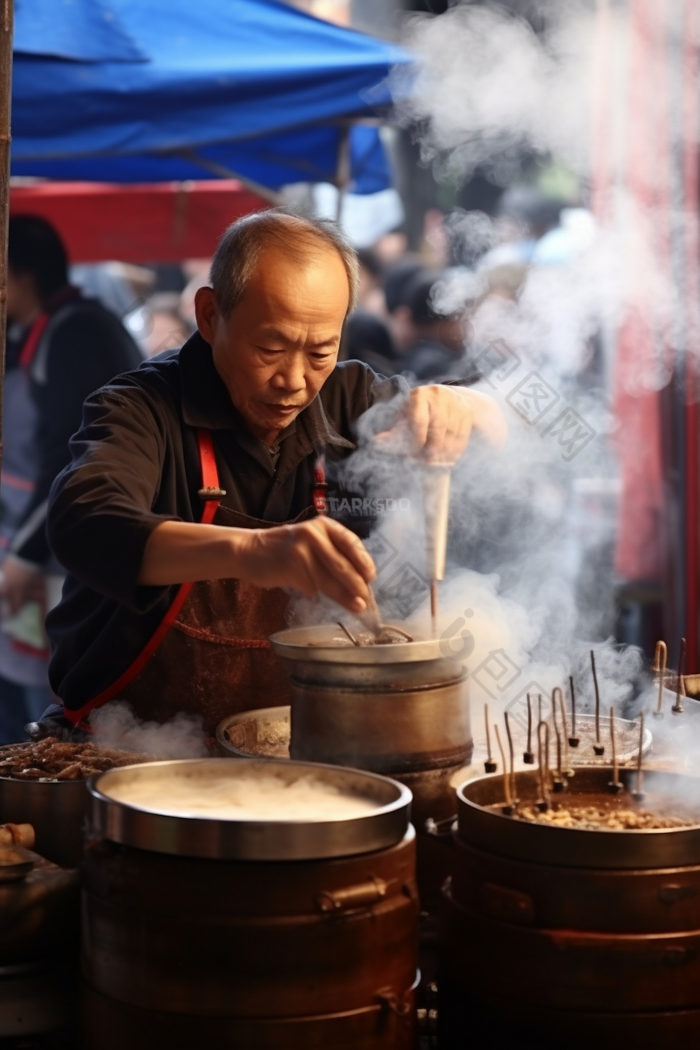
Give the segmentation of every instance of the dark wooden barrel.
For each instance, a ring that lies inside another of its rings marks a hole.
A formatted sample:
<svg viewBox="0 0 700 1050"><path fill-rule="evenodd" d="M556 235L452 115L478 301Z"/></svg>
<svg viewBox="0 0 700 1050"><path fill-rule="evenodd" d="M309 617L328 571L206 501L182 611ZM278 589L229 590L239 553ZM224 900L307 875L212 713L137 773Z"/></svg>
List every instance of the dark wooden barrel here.
<svg viewBox="0 0 700 1050"><path fill-rule="evenodd" d="M86 986L83 1009L86 1050L137 1047L235 1046L269 1050L308 1048L407 1050L415 1045L414 994L416 971L418 901L415 880L415 835L412 828L400 844L374 853L331 860L263 862L212 860L157 854L101 840L87 848L84 870L83 974Z"/></svg>
<svg viewBox="0 0 700 1050"><path fill-rule="evenodd" d="M550 1045L543 1040L560 1040L568 1046L612 1045L612 1040L630 1039L636 1046L677 1045L673 1040L700 1038L700 866L631 870L578 868L513 859L480 850L456 838L453 877L444 885L439 948L441 1049L463 1048L474 1033L474 1026L488 1023L492 1036L517 1039L520 1046Z"/></svg>

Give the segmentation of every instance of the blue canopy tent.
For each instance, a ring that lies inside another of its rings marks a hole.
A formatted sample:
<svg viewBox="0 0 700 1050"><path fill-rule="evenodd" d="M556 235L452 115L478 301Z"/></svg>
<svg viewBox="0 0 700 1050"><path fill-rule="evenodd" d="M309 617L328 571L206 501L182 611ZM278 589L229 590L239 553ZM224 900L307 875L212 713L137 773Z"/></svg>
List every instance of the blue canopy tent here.
<svg viewBox="0 0 700 1050"><path fill-rule="evenodd" d="M408 53L396 46L322 21L274 0L23 0L16 0L12 124L12 174L112 182L164 181L236 175L254 186L276 189L289 182L344 181L353 192L373 192L390 185L390 176L376 128L354 123L361 118L381 114L392 102L385 79L392 66L411 62Z"/></svg>

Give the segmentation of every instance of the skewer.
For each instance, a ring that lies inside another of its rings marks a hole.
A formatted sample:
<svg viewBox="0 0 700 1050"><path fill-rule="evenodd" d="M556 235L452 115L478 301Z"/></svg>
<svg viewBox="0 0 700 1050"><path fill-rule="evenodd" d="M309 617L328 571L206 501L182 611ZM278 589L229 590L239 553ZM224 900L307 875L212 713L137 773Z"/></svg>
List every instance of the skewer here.
<svg viewBox="0 0 700 1050"><path fill-rule="evenodd" d="M563 778L562 767L562 746L561 735L558 729L555 728L556 736L557 770L552 782L553 790L556 792L562 792L566 786Z"/></svg>
<svg viewBox="0 0 700 1050"><path fill-rule="evenodd" d="M501 741L498 727L495 723L494 730L503 765L503 781L505 800L505 804L502 808L503 815L512 815L514 808L512 804L512 799L510 790L509 777L505 754Z"/></svg>
<svg viewBox="0 0 700 1050"><path fill-rule="evenodd" d="M574 681L573 676L569 676L569 680L571 697L572 725L572 733L568 740L569 746L573 748L577 748L579 744L579 739L576 735L576 719L575 696Z"/></svg>
<svg viewBox="0 0 700 1050"><path fill-rule="evenodd" d="M665 678L667 663L667 647L664 641L660 640L656 642L654 661L652 671L658 674L658 686L659 686L657 707L653 714L657 718L663 718L663 698Z"/></svg>
<svg viewBox="0 0 700 1050"><path fill-rule="evenodd" d="M537 728L538 754L540 798L536 803L537 808L545 812L549 807L549 726L545 721L539 721Z"/></svg>
<svg viewBox="0 0 700 1050"><path fill-rule="evenodd" d="M541 694L538 694L538 716L537 723L539 728L539 724L542 720L542 698Z"/></svg>
<svg viewBox="0 0 700 1050"><path fill-rule="evenodd" d="M597 678L594 651L590 650L590 656L595 695L595 741L593 747L595 754L599 756L604 755L605 747L601 740L600 733L600 698L598 682Z"/></svg>
<svg viewBox="0 0 700 1050"><path fill-rule="evenodd" d="M514 759L514 748L508 713L504 712L504 719L509 748L510 768L511 794L513 802L517 805L518 801Z"/></svg>
<svg viewBox="0 0 700 1050"><path fill-rule="evenodd" d="M359 646L359 642L346 626L344 625L342 621L337 621L338 625L348 638L354 646Z"/></svg>
<svg viewBox="0 0 700 1050"><path fill-rule="evenodd" d="M487 773L495 773L497 770L497 764L492 757L489 720L489 708L487 703L484 707L487 750L487 758L484 763L485 771Z"/></svg>
<svg viewBox="0 0 700 1050"><path fill-rule="evenodd" d="M623 786L619 779L619 773L615 739L614 712L614 708L610 707L610 730L613 768L613 780L608 785L611 790L617 793L621 791Z"/></svg>
<svg viewBox="0 0 700 1050"><path fill-rule="evenodd" d="M645 797L642 788L642 765L643 751L644 729L644 712L640 713L640 727L639 746L637 760L636 783L636 789L632 793L633 799L637 802L641 802Z"/></svg>
<svg viewBox="0 0 700 1050"><path fill-rule="evenodd" d="M567 777L571 777L575 775L570 763L568 730L564 698L562 689L558 687L553 691L558 693L559 698L562 727L562 738L564 753L564 773Z"/></svg>
<svg viewBox="0 0 700 1050"><path fill-rule="evenodd" d="M686 654L686 639L682 638L680 642L677 677L676 701L672 708L673 713L679 714L684 712L684 706L681 698L685 696L685 688L684 677Z"/></svg>
<svg viewBox="0 0 700 1050"><path fill-rule="evenodd" d="M523 754L523 761L527 764L534 764L534 755L531 749L532 719L532 707L530 695L531 694L527 693L527 742L526 749Z"/></svg>

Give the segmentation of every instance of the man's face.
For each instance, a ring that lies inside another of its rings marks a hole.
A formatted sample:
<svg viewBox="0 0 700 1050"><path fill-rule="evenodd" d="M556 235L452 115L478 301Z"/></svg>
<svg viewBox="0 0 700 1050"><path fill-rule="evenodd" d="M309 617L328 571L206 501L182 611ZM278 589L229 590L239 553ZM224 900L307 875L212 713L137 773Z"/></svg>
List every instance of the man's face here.
<svg viewBox="0 0 700 1050"><path fill-rule="evenodd" d="M200 289L197 294L197 317L200 333L211 344L215 368L227 387L230 397L251 431L268 444L274 443L280 433L314 398L336 364L343 324L349 301L349 285L344 263L334 250L320 248L301 264L272 249L264 250L244 294L227 319L221 316L212 289Z"/></svg>

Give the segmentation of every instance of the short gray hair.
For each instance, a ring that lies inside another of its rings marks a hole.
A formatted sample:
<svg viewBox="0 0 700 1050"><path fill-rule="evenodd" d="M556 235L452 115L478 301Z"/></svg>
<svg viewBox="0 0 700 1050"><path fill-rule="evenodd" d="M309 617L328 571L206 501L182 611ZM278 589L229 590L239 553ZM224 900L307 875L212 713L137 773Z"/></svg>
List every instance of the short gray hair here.
<svg viewBox="0 0 700 1050"><path fill-rule="evenodd" d="M228 317L242 297L255 270L262 251L269 247L278 249L296 261L302 262L307 259L309 250L330 249L337 251L344 265L348 277L349 291L348 315L357 304L359 280L359 266L355 250L337 223L331 220L305 217L283 207L253 213L242 217L229 226L221 237L211 264L210 279L219 309L224 317Z"/></svg>

